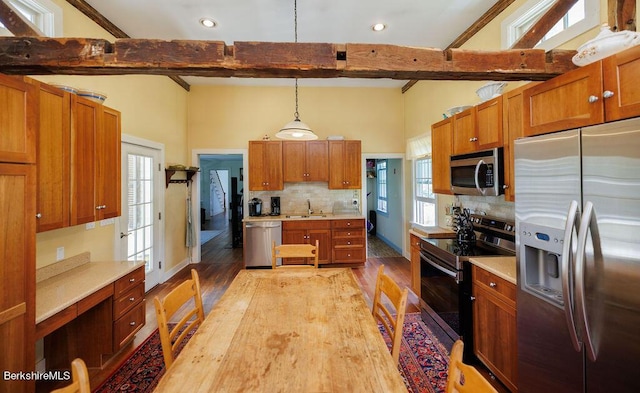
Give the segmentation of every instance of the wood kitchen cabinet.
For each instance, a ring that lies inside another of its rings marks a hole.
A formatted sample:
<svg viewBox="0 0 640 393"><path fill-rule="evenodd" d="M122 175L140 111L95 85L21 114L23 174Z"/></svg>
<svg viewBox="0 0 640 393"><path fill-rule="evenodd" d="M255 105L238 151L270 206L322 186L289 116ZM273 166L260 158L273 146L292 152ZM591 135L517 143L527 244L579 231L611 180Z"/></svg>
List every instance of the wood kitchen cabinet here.
<svg viewBox="0 0 640 393"><path fill-rule="evenodd" d="M281 141L249 141L248 157L249 163L249 190L254 191L259 191L280 190L284 189L283 174L283 150Z"/></svg>
<svg viewBox="0 0 640 393"><path fill-rule="evenodd" d="M524 91L524 135L529 136L581 127L638 116L640 116L640 95L636 87L640 81L640 47L633 47L624 51L585 66L570 71Z"/></svg>
<svg viewBox="0 0 640 393"><path fill-rule="evenodd" d="M71 151L71 226L119 216L120 212L120 114L116 111L102 106L104 105L71 94L72 118Z"/></svg>
<svg viewBox="0 0 640 393"><path fill-rule="evenodd" d="M502 118L503 118L502 95L459 113L454 115L453 120L453 148L454 154L465 154L497 147L502 147L503 143Z"/></svg>
<svg viewBox="0 0 640 393"><path fill-rule="evenodd" d="M282 244L310 244L315 245L316 240L318 240L320 250L318 256L319 260L319 264L327 264L331 262L331 224L330 220L297 220L293 221L283 221L282 226ZM303 262L294 258L287 258L282 263L299 264ZM305 263L313 264L313 261L309 258Z"/></svg>
<svg viewBox="0 0 640 393"><path fill-rule="evenodd" d="M357 140L331 140L328 141L329 155L329 189L361 189L361 141Z"/></svg>
<svg viewBox="0 0 640 393"><path fill-rule="evenodd" d="M420 300L421 291L421 287L420 264L420 238L414 234L410 234L410 244L411 278L411 289Z"/></svg>
<svg viewBox="0 0 640 393"><path fill-rule="evenodd" d="M35 87L24 82L22 78L0 75L0 129L2 133L0 140L0 162L31 163L36 163L36 153L37 109L37 96Z"/></svg>
<svg viewBox="0 0 640 393"><path fill-rule="evenodd" d="M113 306L113 353L118 352L122 347L133 339L135 335L144 325L146 321L145 316L145 303L144 299L145 291L145 268L144 265L119 279L114 283Z"/></svg>
<svg viewBox="0 0 640 393"><path fill-rule="evenodd" d="M517 345L516 322L516 286L509 282L473 264L472 271L472 290L474 299L473 306L474 354L484 363L493 374L513 392L517 392Z"/></svg>
<svg viewBox="0 0 640 393"><path fill-rule="evenodd" d="M329 176L328 141L282 141L283 159L283 172L284 182L291 182L314 181L329 182Z"/></svg>
<svg viewBox="0 0 640 393"><path fill-rule="evenodd" d="M366 244L365 219L340 219L338 220L331 220L332 236L332 258L331 263L364 263L366 259Z"/></svg>
<svg viewBox="0 0 640 393"><path fill-rule="evenodd" d="M504 159L504 166L503 170L504 178L504 183L503 188L506 201L515 201L515 187L514 146L514 141L524 136L523 125L523 91L533 86L540 84L540 82L531 82L521 86L502 95L503 115L503 133L504 147L503 151Z"/></svg>
<svg viewBox="0 0 640 393"><path fill-rule="evenodd" d="M432 187L434 193L443 194L452 194L450 180L450 157L453 151L453 118L448 118L432 125Z"/></svg>

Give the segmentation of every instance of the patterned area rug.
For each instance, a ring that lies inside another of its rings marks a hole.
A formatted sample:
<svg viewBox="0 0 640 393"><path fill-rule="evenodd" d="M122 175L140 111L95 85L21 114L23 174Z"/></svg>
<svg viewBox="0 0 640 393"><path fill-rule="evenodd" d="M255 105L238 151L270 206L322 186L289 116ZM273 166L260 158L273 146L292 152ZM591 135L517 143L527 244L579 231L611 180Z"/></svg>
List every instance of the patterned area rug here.
<svg viewBox="0 0 640 393"><path fill-rule="evenodd" d="M447 349L439 342L428 328L422 321L419 313L408 313L405 317L399 364L400 372L410 393L441 393L445 391L449 355ZM129 359L125 360L113 374L94 392L99 393L124 392L152 392L165 372L164 364L158 330L156 330L148 339L136 349ZM383 328L379 326L385 340L390 348L391 342Z"/></svg>

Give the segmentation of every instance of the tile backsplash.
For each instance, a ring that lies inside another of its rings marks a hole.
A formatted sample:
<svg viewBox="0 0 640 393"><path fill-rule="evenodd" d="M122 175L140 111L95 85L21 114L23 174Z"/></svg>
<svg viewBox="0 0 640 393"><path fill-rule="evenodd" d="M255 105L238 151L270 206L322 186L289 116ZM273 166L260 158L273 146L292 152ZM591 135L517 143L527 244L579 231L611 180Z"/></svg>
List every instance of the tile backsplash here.
<svg viewBox="0 0 640 393"><path fill-rule="evenodd" d="M358 209L359 209L361 198L361 190L329 190L326 182L300 182L298 183L284 183L284 190L276 191L249 191L248 196L249 200L255 197L262 200L264 213L269 213L271 209L270 204L270 198L273 196L279 196L281 200L281 214L298 213L306 213L308 208L307 200L310 201L312 210L316 213L330 213L335 210L355 210L352 203L353 199L358 199Z"/></svg>
<svg viewBox="0 0 640 393"><path fill-rule="evenodd" d="M455 201L463 208L468 208L472 213L481 214L486 214L498 218L506 219L515 221L515 204L512 202L508 202L504 200L504 195L496 196L475 196L459 195L455 197Z"/></svg>

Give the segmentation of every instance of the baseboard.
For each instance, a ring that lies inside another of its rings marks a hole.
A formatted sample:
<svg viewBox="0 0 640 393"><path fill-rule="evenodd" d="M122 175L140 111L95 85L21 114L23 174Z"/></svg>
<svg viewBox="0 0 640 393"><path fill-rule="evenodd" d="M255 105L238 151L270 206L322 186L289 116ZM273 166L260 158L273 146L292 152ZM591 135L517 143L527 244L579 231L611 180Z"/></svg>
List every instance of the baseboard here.
<svg viewBox="0 0 640 393"><path fill-rule="evenodd" d="M163 271L161 278L161 283L163 283L167 280L175 275L189 264L189 260L190 259L186 258L185 259L176 265L171 268L171 269Z"/></svg>
<svg viewBox="0 0 640 393"><path fill-rule="evenodd" d="M385 243L391 248L395 250L397 252L402 255L402 251L401 248L396 245L388 239L386 238L382 235L378 233L377 232L376 237L377 237Z"/></svg>

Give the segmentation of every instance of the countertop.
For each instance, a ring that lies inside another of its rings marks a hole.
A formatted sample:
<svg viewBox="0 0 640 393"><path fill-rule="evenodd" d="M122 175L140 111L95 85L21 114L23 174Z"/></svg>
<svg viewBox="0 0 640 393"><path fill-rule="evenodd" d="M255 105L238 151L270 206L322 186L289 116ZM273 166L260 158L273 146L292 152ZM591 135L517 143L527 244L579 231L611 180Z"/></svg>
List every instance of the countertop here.
<svg viewBox="0 0 640 393"><path fill-rule="evenodd" d="M452 229L436 226L431 227L415 228L411 228L409 231L410 234L413 234L419 237L426 238L453 238L457 235L455 233Z"/></svg>
<svg viewBox="0 0 640 393"><path fill-rule="evenodd" d="M469 261L473 264L490 272L516 285L517 285L517 277L516 258L511 256L491 257L479 257L471 257Z"/></svg>
<svg viewBox="0 0 640 393"><path fill-rule="evenodd" d="M36 283L36 324L41 322L122 277L144 264L144 261L105 261L101 262L88 262Z"/></svg>
<svg viewBox="0 0 640 393"><path fill-rule="evenodd" d="M262 215L264 216L248 216L243 219L244 223L251 222L274 221L289 221L312 220L325 220L348 219L364 219L364 216L360 212L332 214L334 213L316 213L309 215L306 213L292 212L294 213L284 213L278 216Z"/></svg>

